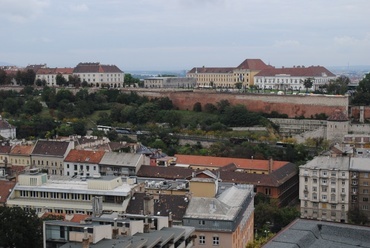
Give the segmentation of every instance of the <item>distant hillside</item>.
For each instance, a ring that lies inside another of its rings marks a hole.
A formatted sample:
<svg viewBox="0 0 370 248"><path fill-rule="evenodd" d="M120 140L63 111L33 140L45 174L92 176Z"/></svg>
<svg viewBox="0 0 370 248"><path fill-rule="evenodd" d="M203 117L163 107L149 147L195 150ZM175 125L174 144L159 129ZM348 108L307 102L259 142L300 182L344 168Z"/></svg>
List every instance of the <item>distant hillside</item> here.
<svg viewBox="0 0 370 248"><path fill-rule="evenodd" d="M13 65L13 64L6 62L4 62L0 61L0 66L8 66Z"/></svg>

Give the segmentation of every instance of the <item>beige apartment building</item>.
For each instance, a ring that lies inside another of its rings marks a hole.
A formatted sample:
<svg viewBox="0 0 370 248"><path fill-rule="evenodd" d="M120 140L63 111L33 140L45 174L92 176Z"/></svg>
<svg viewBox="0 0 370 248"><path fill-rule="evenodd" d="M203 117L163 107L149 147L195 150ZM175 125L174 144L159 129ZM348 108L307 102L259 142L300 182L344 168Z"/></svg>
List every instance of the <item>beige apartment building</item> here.
<svg viewBox="0 0 370 248"><path fill-rule="evenodd" d="M241 83L242 87L246 88L254 84L254 76L259 72L264 69L270 68L271 66L265 64L262 60L258 59L245 59L239 66L235 67L194 67L188 72L186 76L190 78L195 78L197 83L197 87L202 88L235 88L237 83Z"/></svg>
<svg viewBox="0 0 370 248"><path fill-rule="evenodd" d="M348 222L347 214L349 209L349 179L350 175L349 171L350 157L346 156L335 157L323 156L318 156L304 165L300 166L299 179L299 194L301 213L301 218L331 221L338 222Z"/></svg>

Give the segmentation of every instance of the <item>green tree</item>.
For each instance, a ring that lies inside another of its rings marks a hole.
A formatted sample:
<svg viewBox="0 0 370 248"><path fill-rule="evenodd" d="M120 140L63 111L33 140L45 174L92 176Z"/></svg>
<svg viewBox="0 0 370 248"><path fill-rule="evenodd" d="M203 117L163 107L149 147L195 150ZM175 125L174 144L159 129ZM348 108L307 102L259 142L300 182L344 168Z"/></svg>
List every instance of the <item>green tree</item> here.
<svg viewBox="0 0 370 248"><path fill-rule="evenodd" d="M235 88L240 89L241 89L243 85L242 82L238 82L236 83L235 84Z"/></svg>
<svg viewBox="0 0 370 248"><path fill-rule="evenodd" d="M140 84L140 79L136 78L133 77L130 73L126 73L124 77L124 84L127 86L134 86L134 88L137 84L140 88L141 87Z"/></svg>
<svg viewBox="0 0 370 248"><path fill-rule="evenodd" d="M193 106L193 111L196 112L202 112L202 106L200 102L196 102Z"/></svg>
<svg viewBox="0 0 370 248"><path fill-rule="evenodd" d="M350 79L346 76L342 75L334 80L331 80L327 86L327 93L332 94L343 95L347 92L348 88L348 84L350 83Z"/></svg>
<svg viewBox="0 0 370 248"><path fill-rule="evenodd" d="M306 89L306 93L308 93L308 89L312 87L313 85L313 79L311 78L306 78L303 82L303 84Z"/></svg>
<svg viewBox="0 0 370 248"><path fill-rule="evenodd" d="M82 135L82 136L86 135L87 130L86 129L85 122L83 120L79 120L79 121L72 123L72 126L74 130L74 133L78 135Z"/></svg>
<svg viewBox="0 0 370 248"><path fill-rule="evenodd" d="M358 225L363 225L367 223L368 219L366 214L357 207L356 208L350 209L348 212L348 217L349 223L355 224Z"/></svg>
<svg viewBox="0 0 370 248"><path fill-rule="evenodd" d="M42 110L42 104L36 99L29 99L31 100L26 101L24 105L23 106L23 110L26 114L30 115L34 115L40 113Z"/></svg>
<svg viewBox="0 0 370 248"><path fill-rule="evenodd" d="M369 73L364 76L364 77L359 83L358 87L356 88L356 92L353 98L352 103L358 105L370 105L370 73Z"/></svg>
<svg viewBox="0 0 370 248"><path fill-rule="evenodd" d="M18 207L0 207L0 247L6 247L13 248L11 247L24 248L37 248L42 247L42 223L34 211L26 211Z"/></svg>
<svg viewBox="0 0 370 248"><path fill-rule="evenodd" d="M158 111L158 107L157 104L153 103L145 103L138 107L136 115L137 119L137 122L143 124L143 123L152 122L154 121Z"/></svg>
<svg viewBox="0 0 370 248"><path fill-rule="evenodd" d="M56 77L56 84L59 86L67 86L68 84L67 80L66 80L62 74L58 73Z"/></svg>

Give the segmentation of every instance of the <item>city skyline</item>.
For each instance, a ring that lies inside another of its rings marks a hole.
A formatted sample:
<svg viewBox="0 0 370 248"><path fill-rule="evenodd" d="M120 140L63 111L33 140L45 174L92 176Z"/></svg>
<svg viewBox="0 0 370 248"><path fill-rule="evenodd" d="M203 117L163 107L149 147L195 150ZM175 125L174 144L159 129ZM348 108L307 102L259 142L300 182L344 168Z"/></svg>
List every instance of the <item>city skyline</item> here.
<svg viewBox="0 0 370 248"><path fill-rule="evenodd" d="M370 65L370 60L366 53L370 48L370 18L367 14L370 2L365 0L314 1L297 2L293 0L279 1L227 0L177 0L171 1L157 0L123 1L114 0L100 1L93 0L87 1L23 0L17 1L1 0L0 19L3 24L0 28L1 33L5 34L0 47L0 61L20 66L45 63L50 67L74 67L80 62L100 62L104 64L115 64L124 71L145 70L189 70L196 66L217 67L234 67L246 58L260 58L266 63L278 67L300 65L345 66Z"/></svg>

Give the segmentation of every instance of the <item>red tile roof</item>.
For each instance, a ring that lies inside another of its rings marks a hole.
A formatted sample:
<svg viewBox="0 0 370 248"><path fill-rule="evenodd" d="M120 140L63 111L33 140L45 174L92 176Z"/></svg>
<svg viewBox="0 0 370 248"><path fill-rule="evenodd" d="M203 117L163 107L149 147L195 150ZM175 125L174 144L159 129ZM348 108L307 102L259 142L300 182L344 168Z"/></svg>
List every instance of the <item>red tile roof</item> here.
<svg viewBox="0 0 370 248"><path fill-rule="evenodd" d="M244 60L237 68L238 69L257 70L261 70L271 68L271 66L267 65L260 59L248 59Z"/></svg>
<svg viewBox="0 0 370 248"><path fill-rule="evenodd" d="M74 69L75 68L40 68L39 70L38 68L37 74L72 74Z"/></svg>
<svg viewBox="0 0 370 248"><path fill-rule="evenodd" d="M74 69L75 68L56 68L56 73L63 74L72 74Z"/></svg>
<svg viewBox="0 0 370 248"><path fill-rule="evenodd" d="M27 156L31 154L34 147L35 146L25 145L17 145L15 146L14 146L10 153L10 154L15 155L27 155Z"/></svg>
<svg viewBox="0 0 370 248"><path fill-rule="evenodd" d="M12 147L7 145L0 145L0 154L9 154L11 150Z"/></svg>
<svg viewBox="0 0 370 248"><path fill-rule="evenodd" d="M0 180L0 205L4 205L6 202L11 190L13 189L16 183L17 182L11 181Z"/></svg>
<svg viewBox="0 0 370 248"><path fill-rule="evenodd" d="M32 152L32 155L38 155L45 156L43 155L54 156L64 156L69 146L69 142L59 141L39 140L38 140Z"/></svg>
<svg viewBox="0 0 370 248"><path fill-rule="evenodd" d="M104 151L98 151L80 150L72 149L68 154L64 161L67 162L80 162L85 163L98 164L101 160L103 157L105 153Z"/></svg>
<svg viewBox="0 0 370 248"><path fill-rule="evenodd" d="M99 63L79 63L74 69L73 73L122 73L122 72L117 66L113 65L102 65Z"/></svg>
<svg viewBox="0 0 370 248"><path fill-rule="evenodd" d="M248 159L240 158L217 157L207 156L203 156L185 155L175 154L177 164L181 164L197 166L212 167L223 167L232 163L238 168L247 170L248 169L268 171L269 167L269 160ZM276 170L280 168L290 162L284 161L273 161L272 170Z"/></svg>
<svg viewBox="0 0 370 248"><path fill-rule="evenodd" d="M270 67L272 68L265 69L256 74L255 76L274 76L282 74L284 74L296 77L322 77L326 75L328 77L335 77L335 74L334 74L324 67L320 66L312 66L308 67L298 66L297 67L289 68L276 68Z"/></svg>
<svg viewBox="0 0 370 248"><path fill-rule="evenodd" d="M188 72L189 73L233 73L234 68L228 67L195 67Z"/></svg>
<svg viewBox="0 0 370 248"><path fill-rule="evenodd" d="M91 217L90 215L80 214L74 214L70 217L72 217L70 220L67 214L59 213L49 213L47 212L40 216L40 218L46 218L46 220L49 216L51 217L55 216L59 216L61 217L63 221L67 221L76 223L80 223L80 222L85 220L86 218Z"/></svg>

